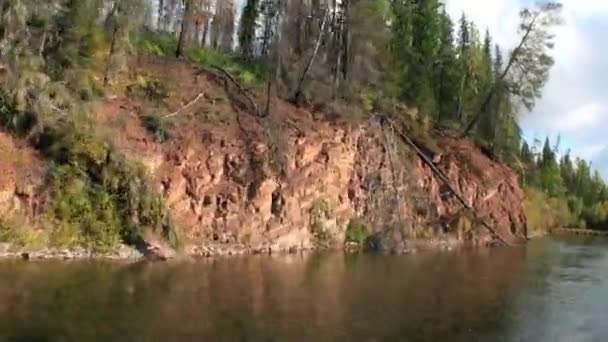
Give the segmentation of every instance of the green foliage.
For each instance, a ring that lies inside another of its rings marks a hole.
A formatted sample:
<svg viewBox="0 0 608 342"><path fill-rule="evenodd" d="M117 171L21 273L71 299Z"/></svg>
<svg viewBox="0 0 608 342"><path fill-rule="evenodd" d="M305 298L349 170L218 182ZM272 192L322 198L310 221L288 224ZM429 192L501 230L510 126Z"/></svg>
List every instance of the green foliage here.
<svg viewBox="0 0 608 342"><path fill-rule="evenodd" d="M528 202L529 214L528 219L533 221L539 227L566 226L586 226L597 229L606 229L608 225L607 207L608 197L608 188L597 172L593 173L590 166L586 161L578 159L573 164L569 152L565 153L558 162L557 157L558 143L552 146L550 140L547 138L538 153L536 147L531 149L527 143L523 143L518 157L523 167L518 168L524 184L528 189Z"/></svg>
<svg viewBox="0 0 608 342"><path fill-rule="evenodd" d="M0 242L9 243L17 247L32 249L41 248L48 244L49 237L46 231L33 229L23 222L0 217Z"/></svg>
<svg viewBox="0 0 608 342"><path fill-rule="evenodd" d="M194 62L207 66L214 66L223 68L234 76L238 81L243 83L248 86L260 86L266 81L267 75L266 67L261 62L248 61L252 59L242 59L230 53L222 52L215 49L204 47L193 47L187 53L187 57ZM174 55L177 45L177 40L175 36L167 33L145 32L139 37L138 44L139 49L145 54L154 55L160 57L166 57Z"/></svg>
<svg viewBox="0 0 608 342"><path fill-rule="evenodd" d="M163 102L168 96L168 90L163 82L155 79L151 80L146 79L142 77L138 77L136 82L132 84L127 87L127 91L128 95L141 97L147 100L155 102L159 104Z"/></svg>
<svg viewBox="0 0 608 342"><path fill-rule="evenodd" d="M360 244L366 241L370 234L370 230L365 222L359 219L351 219L347 225L346 234L346 242L354 242Z"/></svg>
<svg viewBox="0 0 608 342"><path fill-rule="evenodd" d="M156 32L146 31L140 35L137 41L137 45L140 50L144 53L149 55L153 55L159 57L166 57L173 56L177 48L177 40L173 34L161 32Z"/></svg>
<svg viewBox="0 0 608 342"><path fill-rule="evenodd" d="M314 202L310 211L310 229L320 247L321 246L327 247L332 237L331 234L331 228L327 222L333 217L333 208L329 200L322 198Z"/></svg>
<svg viewBox="0 0 608 342"><path fill-rule="evenodd" d="M108 251L121 241L121 224L116 206L110 195L97 185L91 184L86 174L79 168L72 165L66 164L57 167L52 173L51 188L53 200L51 210L53 229L53 242L57 245L69 245L81 244L89 248L100 251Z"/></svg>
<svg viewBox="0 0 608 342"><path fill-rule="evenodd" d="M526 189L526 198L524 202L524 208L528 223L529 230L528 234L541 233L553 228L570 227L578 223L576 219L570 210L566 200L562 198L550 197L541 191L534 189Z"/></svg>
<svg viewBox="0 0 608 342"><path fill-rule="evenodd" d="M232 55L207 48L195 48L190 50L188 57L193 61L208 66L215 66L220 67L227 71L239 81L248 86L258 86L263 85L267 77L266 67L262 63L247 62Z"/></svg>
<svg viewBox="0 0 608 342"><path fill-rule="evenodd" d="M171 132L172 125L170 121L158 116L154 115L147 115L142 118L143 123L147 130L152 133L159 142L164 142L168 140L171 135L170 130Z"/></svg>
<svg viewBox="0 0 608 342"><path fill-rule="evenodd" d="M102 0L83 1L77 0L69 0L65 5L65 10L58 12L53 19L53 26L56 30L59 39L47 47L47 53L52 64L53 70L58 71L79 67L86 67L102 62L101 54L105 51L108 41L103 28L97 24L97 20L100 16L103 6Z"/></svg>
<svg viewBox="0 0 608 342"><path fill-rule="evenodd" d="M173 228L170 223L161 198L152 189L146 181L146 175L143 167L132 164L107 144L102 141L84 127L77 129L70 125L47 131L40 147L58 165L51 171L50 192L52 207L52 220L59 223L58 228L74 231L70 226L77 227L81 235L81 240L89 246L101 250L110 248L120 241L135 244L141 241L143 227L149 227L169 238Z"/></svg>

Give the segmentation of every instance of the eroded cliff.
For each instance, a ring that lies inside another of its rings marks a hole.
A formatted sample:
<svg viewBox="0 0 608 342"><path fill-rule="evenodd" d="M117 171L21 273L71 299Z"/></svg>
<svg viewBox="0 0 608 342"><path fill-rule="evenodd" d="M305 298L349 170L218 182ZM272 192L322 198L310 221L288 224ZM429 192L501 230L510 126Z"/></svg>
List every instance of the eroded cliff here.
<svg viewBox="0 0 608 342"><path fill-rule="evenodd" d="M491 227L505 240L516 243L525 237L526 221L522 206L524 194L518 183L516 174L508 167L489 158L470 142L445 135L433 136L437 147L433 162L447 177L450 183L476 211L475 219L447 190L445 185L394 132L372 117L343 114L339 117L304 110L279 100L273 100L271 117L259 118L247 112L221 83L185 64L177 63L172 67L172 83L162 71L167 66L150 64L134 72L167 85L167 94L160 104L145 97L111 96L97 105L97 119L121 152L145 165L157 189L163 196L190 255L284 251L343 246L352 227L363 227L367 247L402 253L423 246L441 246L459 244L483 245L497 240L480 221ZM176 115L162 119L169 123L168 127L146 127L147 115L154 110L157 117L174 111L198 96L198 101ZM2 183L3 204L24 197L15 181Z"/></svg>

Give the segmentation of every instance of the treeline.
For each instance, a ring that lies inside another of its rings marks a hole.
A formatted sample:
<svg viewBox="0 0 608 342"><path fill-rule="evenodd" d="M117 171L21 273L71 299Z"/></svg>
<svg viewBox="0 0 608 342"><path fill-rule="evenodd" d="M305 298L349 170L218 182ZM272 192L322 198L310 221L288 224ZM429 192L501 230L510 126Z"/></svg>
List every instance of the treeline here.
<svg viewBox="0 0 608 342"><path fill-rule="evenodd" d="M519 149L521 141L516 115L523 107L532 108L546 81L553 59L550 55L553 44L552 26L558 24L561 5L550 2L520 11L519 44L504 54L488 32L483 33L463 15L455 24L439 0L246 0L241 10L230 0L50 0L43 3L33 0L2 0L0 10L1 59L9 70L40 72L56 81L78 88L78 83L93 83L81 71L100 68L105 86L126 67L139 37L145 32L172 36L176 39L175 56L183 57L195 46L236 56L242 63L253 63L264 67L268 90L301 104L328 105L339 103L362 103L367 111L388 111L403 104L410 108L417 108L416 118L428 127L437 126L461 130L464 135L472 135L495 154L510 159ZM11 74L9 92L22 94L28 90L19 90L24 85L22 73ZM24 100L35 96L18 96ZM18 103L21 109L27 103Z"/></svg>
<svg viewBox="0 0 608 342"><path fill-rule="evenodd" d="M559 139L553 146L547 137L543 145L539 141L532 148L524 141L520 153L520 164L519 168L522 182L526 187L542 190L553 202L553 209L560 212L552 213L560 218L556 224L562 227L586 227L596 229L608 229L608 188L598 172L592 170L590 163L580 158L573 159L569 151L559 156ZM546 211L542 215L550 216L552 212Z"/></svg>
<svg viewBox="0 0 608 342"><path fill-rule="evenodd" d="M520 131L515 114L524 108L531 109L540 95L553 62L550 52L553 47L552 26L559 24L561 5L550 2L520 11L519 43L506 53L493 42L490 32L481 32L464 14L455 22L447 13L444 5L438 0L318 0L310 1L246 0L237 21L237 9L233 1L193 0L179 1L149 0L148 4L157 11L150 29L175 34L179 39L175 54L180 57L189 46L197 45L235 54L244 61L259 63L267 67L269 89L274 86L279 95L299 103L326 104L361 102L368 111L386 111L400 103L417 109L417 119L429 127L434 125L460 130L466 135L472 135L494 154L510 160L517 154L521 145Z"/></svg>

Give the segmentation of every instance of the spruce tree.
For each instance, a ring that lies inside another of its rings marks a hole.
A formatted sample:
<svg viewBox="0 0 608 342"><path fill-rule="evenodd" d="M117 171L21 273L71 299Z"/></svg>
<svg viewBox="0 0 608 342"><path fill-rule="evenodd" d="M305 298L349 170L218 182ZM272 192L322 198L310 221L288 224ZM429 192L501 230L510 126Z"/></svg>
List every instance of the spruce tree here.
<svg viewBox="0 0 608 342"><path fill-rule="evenodd" d="M454 120L457 110L457 82L458 84L457 63L454 42L454 29L453 24L445 8L441 14L441 30L440 43L436 71L436 77L435 82L438 106L438 123L447 118Z"/></svg>

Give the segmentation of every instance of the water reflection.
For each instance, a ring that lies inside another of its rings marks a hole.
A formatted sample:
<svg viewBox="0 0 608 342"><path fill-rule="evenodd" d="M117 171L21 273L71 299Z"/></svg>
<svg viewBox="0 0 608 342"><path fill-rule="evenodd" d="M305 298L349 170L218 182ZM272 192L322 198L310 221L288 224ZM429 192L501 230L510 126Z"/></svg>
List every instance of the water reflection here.
<svg viewBox="0 0 608 342"><path fill-rule="evenodd" d="M563 326L561 320L572 319L572 315L559 312L565 309L575 312L590 309L599 311L599 305L588 305L594 300L608 305L606 267L601 273L596 268L607 263L604 243L581 241L545 241L536 241L526 248L511 248L424 254L413 256L387 256L330 254L220 259L174 264L48 263L0 262L0 340L98 341L219 340L251 341L348 340L379 341L391 340L414 341L490 341L541 340L554 337ZM575 331L561 336L578 338L581 327L592 330L596 322L592 315L580 315L571 328ZM608 336L596 328L593 336ZM601 296L590 300L580 296Z"/></svg>

